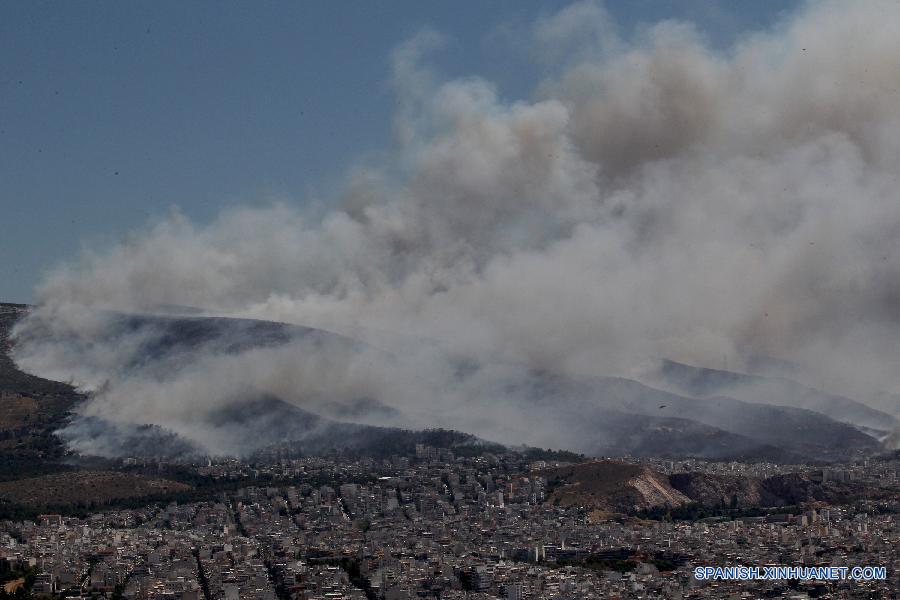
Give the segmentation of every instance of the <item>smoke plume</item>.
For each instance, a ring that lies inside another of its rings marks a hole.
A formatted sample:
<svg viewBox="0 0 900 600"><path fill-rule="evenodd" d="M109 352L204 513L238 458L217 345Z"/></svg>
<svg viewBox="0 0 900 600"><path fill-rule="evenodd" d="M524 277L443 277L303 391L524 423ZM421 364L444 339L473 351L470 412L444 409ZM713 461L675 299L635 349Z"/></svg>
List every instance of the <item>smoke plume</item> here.
<svg viewBox="0 0 900 600"><path fill-rule="evenodd" d="M726 49L713 49L690 23L665 21L624 36L598 4L579 3L534 24L533 47L550 73L529 99L505 101L491 82L478 77L444 80L428 66L428 53L439 51L439 35L421 34L397 49L393 57L397 141L387 166L353 168L342 194L324 217L288 204L227 210L209 223L197 225L177 213L134 232L122 244L90 250L53 271L34 292L40 307L18 329L17 361L30 371L100 390L81 411L120 422L162 424L215 451L228 451L228 442L203 434L203 415L249 389L276 395L314 411L340 417L354 399L369 398L389 409L349 419L409 426L439 425L471 431L493 439L561 446L569 441L566 431L534 422L514 409L508 395L531 372L578 378L604 375L636 377L663 358L719 368L750 371L763 358L788 364L801 382L855 397L898 416L897 341L900 337L900 236L900 4L873 2L812 2L768 30L747 34ZM301 343L209 355L164 373L132 370L138 334L90 344L110 313L145 312L159 306L193 306L213 314L282 321L335 332L360 343L362 348L307 348ZM35 327L70 342L38 342Z"/></svg>

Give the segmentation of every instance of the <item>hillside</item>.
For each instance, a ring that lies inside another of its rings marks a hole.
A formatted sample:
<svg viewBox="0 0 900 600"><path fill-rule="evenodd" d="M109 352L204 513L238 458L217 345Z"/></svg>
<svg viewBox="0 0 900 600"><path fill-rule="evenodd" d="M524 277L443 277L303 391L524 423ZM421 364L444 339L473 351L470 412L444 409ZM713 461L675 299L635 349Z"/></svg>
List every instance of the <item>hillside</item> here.
<svg viewBox="0 0 900 600"><path fill-rule="evenodd" d="M629 433L648 433L660 455L690 455L716 459L772 456L782 460L836 460L875 452L881 447L878 441L851 425L837 421L814 411L787 406L746 402L728 397L695 398L653 388L636 381L622 378L602 377L575 379L544 375L535 377L529 384L509 392L527 400L529 409L546 412L546 418L561 420L577 431L597 430L599 440L605 441L605 430L612 429L612 440L623 439L626 445L643 446L642 438ZM607 426L611 417L629 424L618 437L614 427ZM666 436L666 430L696 432L691 435ZM677 441L670 446L662 442L669 438ZM645 455L642 448L632 454ZM680 444L689 445L682 450Z"/></svg>
<svg viewBox="0 0 900 600"><path fill-rule="evenodd" d="M446 430L429 430L417 431L336 421L322 417L272 396L261 396L247 399L212 413L203 427L203 435L230 439L235 447L246 448L245 458L255 456L277 446L296 455L311 455L339 452L382 458L392 455L413 455L416 444L453 449L459 453L501 451L506 449L502 446L461 432ZM207 456L205 450L174 432L158 426L122 424L95 417L83 417L72 421L58 433L74 451L84 455L144 457L161 458L169 460L188 459Z"/></svg>
<svg viewBox="0 0 900 600"><path fill-rule="evenodd" d="M191 487L185 484L170 480L118 472L85 470L53 474L11 482L0 483L0 501L14 503L27 506L60 505L78 505L86 507L99 506L113 501L189 491Z"/></svg>
<svg viewBox="0 0 900 600"><path fill-rule="evenodd" d="M543 425L535 434L542 444L596 456L649 456L694 457L717 460L763 460L786 462L843 460L879 451L879 441L854 426L813 410L764 402L750 402L723 395L697 397L654 388L630 379L607 377L574 378L523 370L511 382L497 384L509 410L526 413ZM214 317L100 313L89 334L61 333L36 318L18 332L16 352L35 357L55 356L64 375L67 368L83 366L89 374L98 366L108 381L130 380L141 390L179 380L178 389L191 389L197 381L192 367L225 357L234 368L243 360L296 362L301 370L305 359L352 362L363 343L320 330L274 322ZM114 456L144 448L158 452L160 441L177 431L180 445L214 453L248 454L272 444L295 442L311 453L343 447L363 452L389 438L394 445L398 430L357 423L403 424L403 415L395 408L364 393L336 399L325 386L284 403L285 396L248 389L223 389L203 402L212 409L177 412L188 403L175 401L166 420L153 421L152 407L148 412L151 429L142 417L132 421L76 418L63 429L63 437L78 452ZM52 383L59 394L69 394L60 407L67 410L78 398L69 387ZM114 354L113 366L84 363L91 357L105 359ZM721 385L705 388L689 377L693 392L721 389ZM458 374L461 380L481 367L474 365ZM9 412L16 420L21 410L11 406ZM7 317L10 322L22 310L20 306ZM42 385L45 380L30 378L33 385ZM488 427L480 435L490 438L492 432ZM475 395L470 401L490 401Z"/></svg>
<svg viewBox="0 0 900 600"><path fill-rule="evenodd" d="M846 397L828 393L804 386L794 381L781 377L766 377L729 371L696 367L665 359L657 375L660 381L674 391L698 397L727 396L749 402L787 406L814 411L826 415L835 420L877 430L889 431L900 426L900 421L893 416Z"/></svg>
<svg viewBox="0 0 900 600"><path fill-rule="evenodd" d="M695 502L708 507L728 506L735 508L794 506L809 502L824 502L838 505L863 497L873 497L879 493L876 489L852 483L822 482L802 473L790 473L764 478L725 476L693 472L672 474L669 478L670 485Z"/></svg>
<svg viewBox="0 0 900 600"><path fill-rule="evenodd" d="M55 471L64 468L59 462L65 453L62 443L53 433L58 427L62 426L68 413L82 398L71 386L22 373L7 355L10 347L9 334L12 325L27 308L21 305L0 304L0 480L15 479L25 476Z"/></svg>
<svg viewBox="0 0 900 600"><path fill-rule="evenodd" d="M705 506L715 507L722 506L731 506L735 508L760 507L763 495L759 479L748 477L734 477L693 472L691 473L677 473L669 476L670 484L692 501Z"/></svg>
<svg viewBox="0 0 900 600"><path fill-rule="evenodd" d="M671 486L665 476L647 468L614 461L604 460L588 462L544 471L539 473L547 479L551 502L561 506L580 506L612 512L628 512L664 506L676 507L688 503L689 498Z"/></svg>
<svg viewBox="0 0 900 600"><path fill-rule="evenodd" d="M11 327L29 308L22 305L0 304L0 479L14 479L65 469L61 461L66 453L65 442L74 451L85 455L153 457L171 459L205 455L203 449L173 431L155 425L114 422L100 417L70 416L68 411L86 398L68 385L21 372L9 357ZM211 413L206 424L212 434L235 440L238 446L252 451L265 449L270 444L290 443L295 452L313 454L338 450L376 456L413 453L417 443L456 448L460 452L481 448L486 451L504 448L464 433L449 431L414 431L337 421L310 412L272 396L244 397ZM116 315L106 323L105 334L111 342L136 332L141 346L132 349L131 368L156 370L179 368L207 352L238 352L251 348L283 344L299 336L318 344L351 345L355 342L327 332L278 323L222 318L134 316ZM358 399L346 411L385 411L385 407L366 399ZM30 335L43 335L39 330L31 330Z"/></svg>

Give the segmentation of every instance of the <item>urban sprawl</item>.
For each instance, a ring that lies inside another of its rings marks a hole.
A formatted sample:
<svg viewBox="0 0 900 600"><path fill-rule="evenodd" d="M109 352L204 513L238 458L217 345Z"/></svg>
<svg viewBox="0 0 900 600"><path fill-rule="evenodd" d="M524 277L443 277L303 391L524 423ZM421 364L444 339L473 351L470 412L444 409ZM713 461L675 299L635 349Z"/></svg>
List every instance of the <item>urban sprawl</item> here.
<svg viewBox="0 0 900 600"><path fill-rule="evenodd" d="M203 501L160 503L134 509L111 509L79 518L46 513L32 520L0 522L0 569L23 577L7 580L6 592L13 593L27 576L34 596L193 600L282 599L310 600L439 598L443 599L742 598L889 598L900 593L900 524L897 507L864 501L845 506L809 505L792 512L683 521L637 514L613 514L583 506L560 506L550 501L545 473L550 464L513 453L454 456L452 451L419 445L414 456L381 460L340 457L294 457L273 449L265 462L209 461L189 466L201 476L248 483ZM694 574L696 566L885 566L886 581L700 580ZM813 467L633 459L662 473L699 472L760 476ZM850 463L821 472L826 476L866 481L875 486L898 486L899 460ZM123 468L141 462L128 458Z"/></svg>

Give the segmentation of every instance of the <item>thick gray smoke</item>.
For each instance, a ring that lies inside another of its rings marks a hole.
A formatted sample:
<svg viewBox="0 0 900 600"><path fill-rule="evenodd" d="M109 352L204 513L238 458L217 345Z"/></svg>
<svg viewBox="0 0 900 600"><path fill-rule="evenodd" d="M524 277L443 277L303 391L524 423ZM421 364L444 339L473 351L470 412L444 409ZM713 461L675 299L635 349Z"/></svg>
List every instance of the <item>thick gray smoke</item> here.
<svg viewBox="0 0 900 600"><path fill-rule="evenodd" d="M812 3L768 31L748 35L726 50L713 50L689 23L663 22L622 38L600 6L583 2L537 22L533 45L555 71L528 100L505 102L491 83L476 77L444 82L427 67L427 55L439 41L434 34L418 36L394 55L398 141L392 163L383 169L355 169L336 208L322 218L286 205L229 210L201 227L177 215L150 225L115 247L93 250L50 274L35 293L42 308L19 329L27 334L30 322L88 339L99 318L83 308L133 312L160 305L196 306L218 314L284 321L333 331L369 344L365 352L298 361L295 353L264 349L239 357L211 355L170 380L123 376L126 339L74 354L67 348L19 344L16 357L27 370L92 386L110 381L83 411L125 422L155 422L190 436L197 411L227 401L241 385L292 400L372 398L402 414L375 421L456 427L500 440L562 445L566 433L541 428L507 408L503 392L526 371L578 377L605 375L637 376L661 358L746 371L765 357L789 363L802 382L857 397L897 415L900 375L896 367L900 322L900 224L900 4L874 1ZM459 357L487 367L459 383ZM201 444L222 451L228 442L195 436Z"/></svg>

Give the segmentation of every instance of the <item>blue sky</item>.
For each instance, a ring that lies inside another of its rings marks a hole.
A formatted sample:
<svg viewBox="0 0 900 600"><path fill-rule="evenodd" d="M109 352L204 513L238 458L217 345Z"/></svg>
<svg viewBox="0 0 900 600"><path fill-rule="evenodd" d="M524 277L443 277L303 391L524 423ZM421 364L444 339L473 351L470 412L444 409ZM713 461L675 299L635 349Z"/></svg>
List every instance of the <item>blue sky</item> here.
<svg viewBox="0 0 900 600"><path fill-rule="evenodd" d="M390 147L395 100L389 86L391 50L426 27L446 35L450 42L431 60L444 76L481 75L496 83L505 98L528 98L543 72L517 37L537 18L564 7L567 3L509 0L482 2L348 0L341 2L4 2L0 8L0 301L30 301L32 288L47 269L78 252L82 245L114 241L175 205L189 218L203 223L228 206L285 200L298 203L333 198L347 169ZM643 23L672 18L694 21L716 46L726 47L744 32L767 27L794 2L635 1L606 3L606 7L626 33Z"/></svg>

